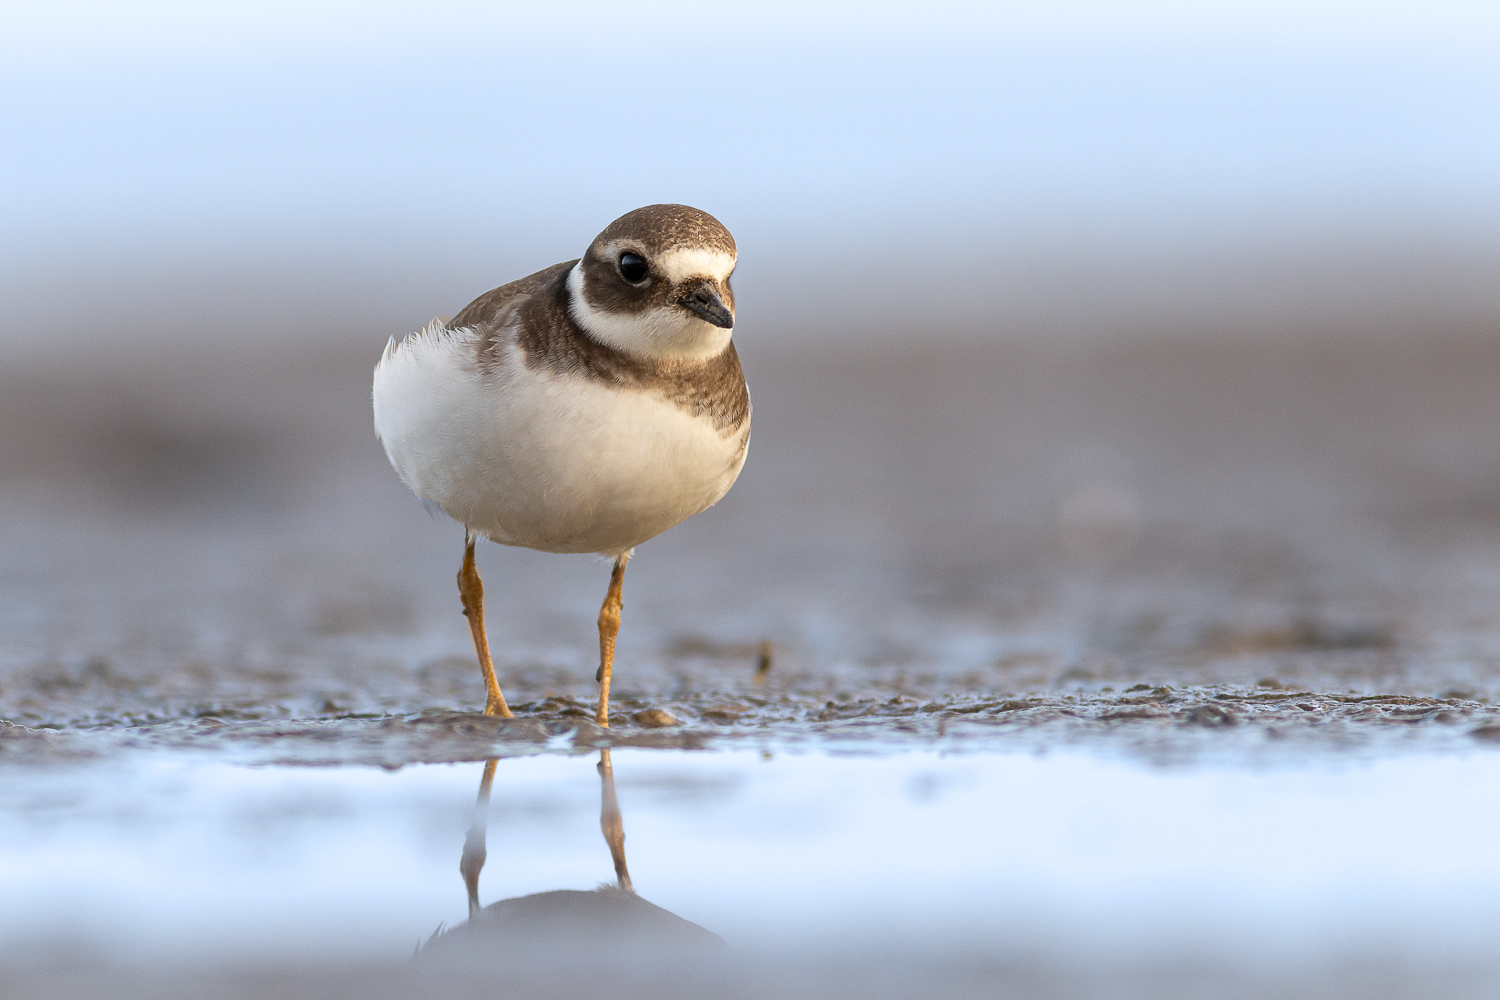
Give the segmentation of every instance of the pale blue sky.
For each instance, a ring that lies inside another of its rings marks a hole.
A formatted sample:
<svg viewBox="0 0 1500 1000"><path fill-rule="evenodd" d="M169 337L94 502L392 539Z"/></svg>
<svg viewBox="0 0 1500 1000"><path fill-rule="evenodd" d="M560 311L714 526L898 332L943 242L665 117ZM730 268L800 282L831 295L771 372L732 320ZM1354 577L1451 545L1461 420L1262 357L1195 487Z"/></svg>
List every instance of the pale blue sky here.
<svg viewBox="0 0 1500 1000"><path fill-rule="evenodd" d="M569 256L611 217L648 201L690 201L719 215L786 283L800 280L810 259L858 272L898 251L930 278L985 253L1026 257L1039 243L1087 246L1090 253L1275 239L1288 228L1313 241L1399 230L1485 244L1500 221L1500 6L1476 2L1076 3L871 5L578 3L559 5L289 3L10 4L0 16L0 173L7 191L0 264L18 278L10 315L30 318L80 273L141 287L187 268L277 260L293 271L371 269L423 296L450 295Z"/></svg>

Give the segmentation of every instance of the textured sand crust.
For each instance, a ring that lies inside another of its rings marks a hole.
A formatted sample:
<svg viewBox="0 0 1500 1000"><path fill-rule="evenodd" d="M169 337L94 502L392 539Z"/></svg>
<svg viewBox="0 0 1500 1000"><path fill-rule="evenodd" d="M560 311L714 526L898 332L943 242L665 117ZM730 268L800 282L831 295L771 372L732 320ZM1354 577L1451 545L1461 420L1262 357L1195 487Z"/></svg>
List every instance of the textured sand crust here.
<svg viewBox="0 0 1500 1000"><path fill-rule="evenodd" d="M82 760L131 748L188 750L255 764L404 766L408 764L467 761L544 752L581 753L606 746L701 750L754 744L784 749L815 743L872 753L933 744L957 752L1089 749L1162 763L1288 763L1315 754L1367 758L1408 753L1452 753L1500 746L1500 707L1472 701L1390 695L1335 695L1308 692L1206 687L1127 694L1034 695L1005 698L954 696L925 701L900 697L819 703L812 699L710 696L642 706L635 698L620 701L608 730L593 724L593 709L569 697L517 705L513 721L434 709L406 716L230 721L214 716L137 725L103 725L86 731L0 726L0 765L26 766Z"/></svg>

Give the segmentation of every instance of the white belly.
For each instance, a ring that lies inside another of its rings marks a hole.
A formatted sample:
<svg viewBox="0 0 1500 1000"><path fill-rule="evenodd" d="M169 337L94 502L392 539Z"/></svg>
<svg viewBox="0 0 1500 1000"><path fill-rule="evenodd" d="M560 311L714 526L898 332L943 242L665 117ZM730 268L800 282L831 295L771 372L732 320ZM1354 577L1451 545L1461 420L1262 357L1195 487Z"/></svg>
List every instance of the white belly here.
<svg viewBox="0 0 1500 1000"><path fill-rule="evenodd" d="M721 435L707 418L694 416L650 392L615 388L578 375L564 376L527 369L513 344L497 374L482 375L472 363L472 350L462 335L435 335L431 327L387 353L374 375L375 428L395 469L419 497L442 505L450 516L497 542L556 552L622 553L714 504L728 491L743 466L750 423Z"/></svg>

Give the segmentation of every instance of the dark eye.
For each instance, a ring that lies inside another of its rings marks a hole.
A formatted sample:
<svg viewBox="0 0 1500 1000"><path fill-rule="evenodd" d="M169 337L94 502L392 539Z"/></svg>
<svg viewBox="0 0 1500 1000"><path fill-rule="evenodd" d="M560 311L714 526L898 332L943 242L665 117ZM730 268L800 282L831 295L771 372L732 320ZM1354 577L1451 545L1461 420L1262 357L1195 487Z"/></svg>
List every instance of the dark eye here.
<svg viewBox="0 0 1500 1000"><path fill-rule="evenodd" d="M621 274L627 282L636 283L641 281L647 276L648 268L646 260L637 254L631 253L624 253L619 260L619 269Z"/></svg>

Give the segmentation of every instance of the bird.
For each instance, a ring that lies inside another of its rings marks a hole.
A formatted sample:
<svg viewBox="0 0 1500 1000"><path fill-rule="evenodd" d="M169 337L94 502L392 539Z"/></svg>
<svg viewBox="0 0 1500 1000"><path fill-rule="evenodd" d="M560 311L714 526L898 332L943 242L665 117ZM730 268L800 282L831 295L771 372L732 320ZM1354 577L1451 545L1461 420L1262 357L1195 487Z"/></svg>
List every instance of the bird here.
<svg viewBox="0 0 1500 1000"><path fill-rule="evenodd" d="M401 339L391 338L375 368L372 395L375 432L398 476L433 513L443 513L464 526L464 552L457 578L461 602L486 688L485 715L512 717L496 676L483 618L483 585L473 557L477 539L555 553L596 553L614 560L600 615L597 725L607 728L614 650L621 620L623 575L636 547L718 502L736 482L750 442L751 399L733 339L735 300L730 280L738 258L730 231L709 213L682 204L656 204L628 212L604 227L582 255L485 292L449 319L441 316Z"/></svg>

